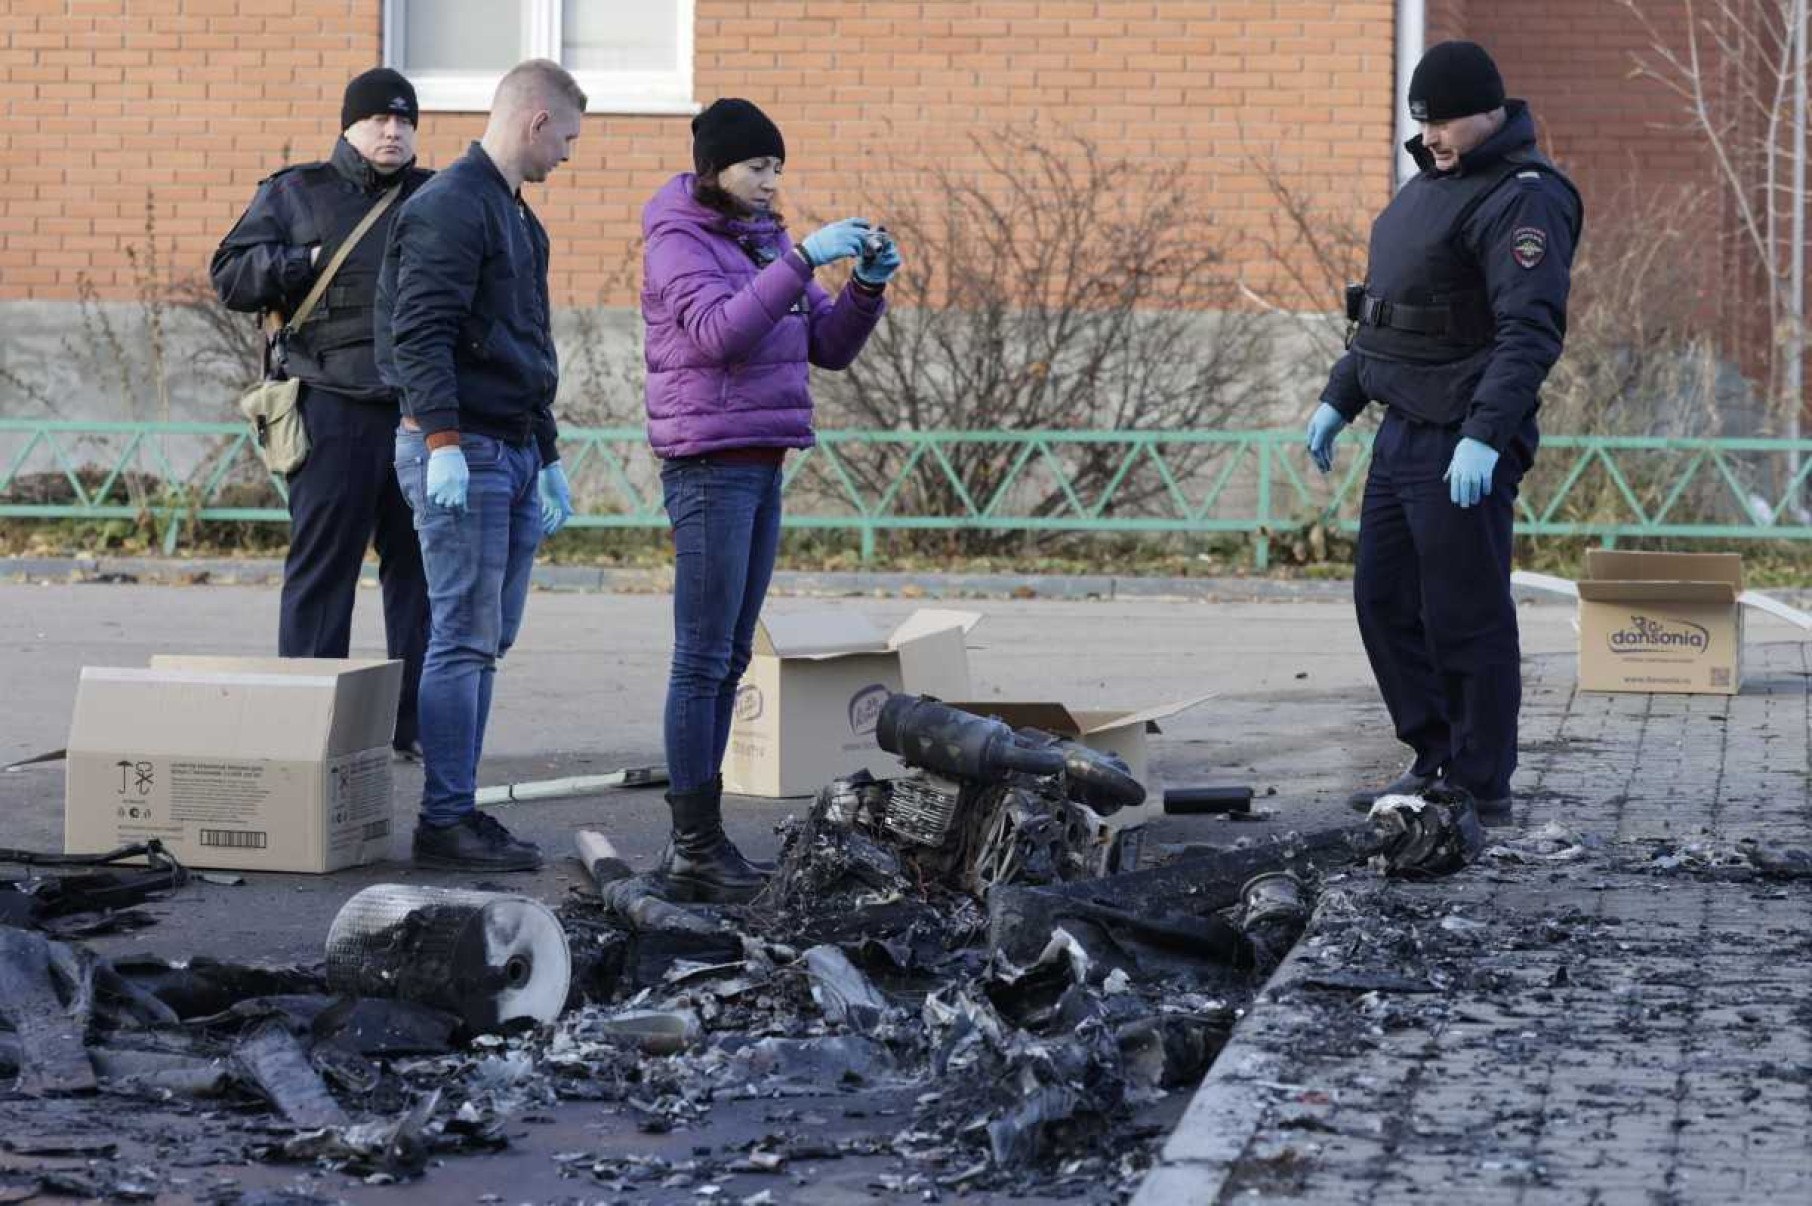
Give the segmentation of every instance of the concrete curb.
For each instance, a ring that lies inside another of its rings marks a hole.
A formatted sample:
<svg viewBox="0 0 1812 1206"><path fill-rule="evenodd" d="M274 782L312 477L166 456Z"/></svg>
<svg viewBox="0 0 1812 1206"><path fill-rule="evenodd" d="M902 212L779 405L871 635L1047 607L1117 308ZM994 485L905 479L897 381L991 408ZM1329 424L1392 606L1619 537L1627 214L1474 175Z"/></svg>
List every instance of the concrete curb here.
<svg viewBox="0 0 1812 1206"><path fill-rule="evenodd" d="M781 571L774 574L773 593L802 596L895 596L917 598L1036 598L1078 600L1149 599L1193 599L1202 601L1345 598L1352 589L1347 581L1073 575ZM228 558L78 557L17 557L0 559L0 581L137 581L198 584L270 585L282 581L283 562L273 558ZM663 592L671 588L670 569L605 567L543 563L536 566L533 583L545 590L636 593ZM375 584L377 567L367 564L363 578Z"/></svg>
<svg viewBox="0 0 1812 1206"><path fill-rule="evenodd" d="M1234 1167L1265 1120L1274 1101L1295 1090L1283 1081L1288 1062L1278 1053L1287 1036L1271 1034L1266 1007L1294 986L1306 963L1313 923L1287 958L1281 963L1233 1032L1160 1152L1159 1160L1147 1174L1128 1206L1197 1206L1221 1200Z"/></svg>
<svg viewBox="0 0 1812 1206"><path fill-rule="evenodd" d="M1216 577L1208 578L1072 575L778 571L771 588L775 595L806 597L894 597L920 599L1043 599L1073 601L1122 601L1269 602L1350 599L1352 587L1348 580ZM270 558L0 557L0 582L140 582L201 585L276 585L282 581L282 561ZM542 564L535 568L534 585L542 590L609 593L663 593L671 589L671 571L661 569ZM1567 604L1556 596L1518 590L1518 598L1529 603ZM367 584L376 584L376 567L368 564L363 575ZM1808 592L1776 592L1785 597Z"/></svg>

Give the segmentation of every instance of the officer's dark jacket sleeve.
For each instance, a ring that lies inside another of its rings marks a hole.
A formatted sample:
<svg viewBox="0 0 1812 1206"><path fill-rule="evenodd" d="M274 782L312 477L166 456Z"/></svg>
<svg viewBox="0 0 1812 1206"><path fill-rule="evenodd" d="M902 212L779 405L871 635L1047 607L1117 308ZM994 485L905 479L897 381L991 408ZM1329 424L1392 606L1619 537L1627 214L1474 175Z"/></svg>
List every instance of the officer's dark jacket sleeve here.
<svg viewBox="0 0 1812 1206"><path fill-rule="evenodd" d="M1495 326L1495 342L1461 429L1462 436L1475 438L1502 452L1537 403L1541 386L1562 351L1566 327L1571 265L1582 223L1579 203L1567 187L1543 173L1517 176L1498 188L1467 224L1464 236L1482 269Z"/></svg>
<svg viewBox="0 0 1812 1206"><path fill-rule="evenodd" d="M294 175L286 171L262 181L249 207L216 250L210 263L210 275L219 299L231 310L249 312L271 309L287 315L294 311L306 296L314 275L310 262L310 246L295 244L299 202Z"/></svg>
<svg viewBox="0 0 1812 1206"><path fill-rule="evenodd" d="M452 190L424 193L408 202L396 221L389 253L395 260L395 277L390 302L392 384L401 390L403 409L428 433L459 428L459 395L456 349L464 323L472 313L486 250L486 226L480 209Z"/></svg>
<svg viewBox="0 0 1812 1206"><path fill-rule="evenodd" d="M1333 407L1349 423L1354 422L1369 402L1359 382L1357 355L1349 350L1336 361L1320 400Z"/></svg>

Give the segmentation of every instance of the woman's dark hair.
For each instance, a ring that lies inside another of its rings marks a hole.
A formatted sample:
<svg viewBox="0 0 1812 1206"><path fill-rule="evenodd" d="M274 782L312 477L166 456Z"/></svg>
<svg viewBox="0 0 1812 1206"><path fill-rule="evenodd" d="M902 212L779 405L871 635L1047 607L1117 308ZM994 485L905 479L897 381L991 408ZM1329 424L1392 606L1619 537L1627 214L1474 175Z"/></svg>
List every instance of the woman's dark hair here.
<svg viewBox="0 0 1812 1206"><path fill-rule="evenodd" d="M694 199L705 207L732 219L740 220L752 217L752 211L719 185L717 173L713 172L695 177L692 193ZM785 227L784 217L777 211L769 211L767 216L773 218L777 225Z"/></svg>

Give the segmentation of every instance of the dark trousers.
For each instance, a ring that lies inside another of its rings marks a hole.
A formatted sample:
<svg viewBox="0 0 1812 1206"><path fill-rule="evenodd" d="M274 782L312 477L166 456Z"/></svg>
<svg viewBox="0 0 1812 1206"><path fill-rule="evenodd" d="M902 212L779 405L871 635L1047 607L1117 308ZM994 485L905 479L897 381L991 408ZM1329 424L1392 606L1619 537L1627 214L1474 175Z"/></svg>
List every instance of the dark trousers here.
<svg viewBox="0 0 1812 1206"><path fill-rule="evenodd" d="M1505 452L1496 466L1491 493L1470 509L1453 505L1443 477L1459 439L1458 431L1411 421L1389 410L1375 440L1362 508L1355 585L1357 616L1363 643L1399 739L1414 751L1414 770L1421 774L1443 773L1449 782L1489 801L1507 797L1517 761L1517 729L1521 695L1519 634L1510 585L1514 501L1529 455L1520 444Z"/></svg>
<svg viewBox="0 0 1812 1206"><path fill-rule="evenodd" d="M404 677L395 731L396 744L406 745L418 739L417 697L429 631L428 593L412 514L397 484L393 461L398 412L393 404L369 403L305 385L300 402L310 442L309 456L288 482L291 531L280 604L279 655L285 657L346 658L349 652L353 608L365 551L376 543L388 656L404 661Z"/></svg>
<svg viewBox="0 0 1812 1206"><path fill-rule="evenodd" d="M751 659L754 634L774 569L780 538L782 469L777 465L715 462L708 456L665 461L661 469L665 506L670 518L675 549L674 644L664 716L664 741L670 782L675 793L706 787L720 772L728 745L738 685Z"/></svg>

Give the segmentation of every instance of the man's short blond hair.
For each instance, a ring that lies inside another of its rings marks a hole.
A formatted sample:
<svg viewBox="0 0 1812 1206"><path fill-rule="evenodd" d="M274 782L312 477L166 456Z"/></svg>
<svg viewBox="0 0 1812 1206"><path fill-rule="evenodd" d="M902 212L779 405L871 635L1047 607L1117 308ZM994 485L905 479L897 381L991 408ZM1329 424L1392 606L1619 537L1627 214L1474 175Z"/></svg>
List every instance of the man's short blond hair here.
<svg viewBox="0 0 1812 1206"><path fill-rule="evenodd" d="M583 114L587 105L587 96L570 73L558 63L548 59L531 59L519 63L503 76L494 95L492 110L527 108L552 110L557 104L565 103Z"/></svg>

